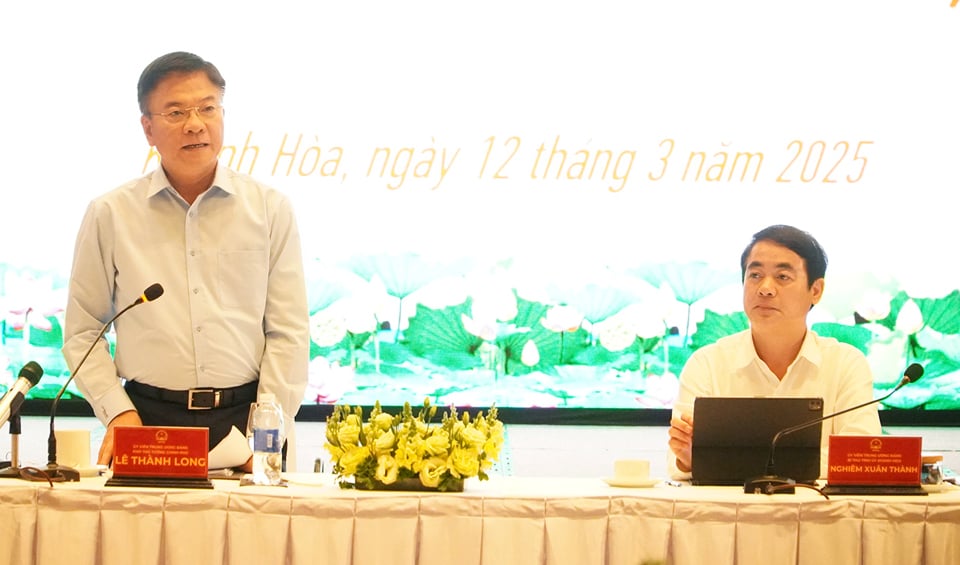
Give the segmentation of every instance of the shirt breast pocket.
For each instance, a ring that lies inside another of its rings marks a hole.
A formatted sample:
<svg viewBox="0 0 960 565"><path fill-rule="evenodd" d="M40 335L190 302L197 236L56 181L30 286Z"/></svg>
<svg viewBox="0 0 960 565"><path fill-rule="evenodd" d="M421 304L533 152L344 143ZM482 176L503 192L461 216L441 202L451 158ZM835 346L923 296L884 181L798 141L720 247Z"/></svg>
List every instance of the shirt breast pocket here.
<svg viewBox="0 0 960 565"><path fill-rule="evenodd" d="M246 307L251 308L262 307L266 299L268 272L268 259L266 250L235 250L233 251L221 251L218 255L219 293L222 305L226 307Z"/></svg>

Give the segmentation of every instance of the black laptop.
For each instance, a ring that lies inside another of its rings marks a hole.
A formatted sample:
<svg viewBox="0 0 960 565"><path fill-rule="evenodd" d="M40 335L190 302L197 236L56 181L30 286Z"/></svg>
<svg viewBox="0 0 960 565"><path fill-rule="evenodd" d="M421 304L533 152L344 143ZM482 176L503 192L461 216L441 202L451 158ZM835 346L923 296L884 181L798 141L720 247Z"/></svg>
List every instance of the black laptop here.
<svg viewBox="0 0 960 565"><path fill-rule="evenodd" d="M801 397L700 397L694 401L694 426L692 452L692 485L734 485L743 486L746 480L766 474L772 439L780 431L795 425L815 420L823 416L823 402L821 398ZM821 422L781 437L774 451L775 473L802 483L813 484L820 476Z"/></svg>

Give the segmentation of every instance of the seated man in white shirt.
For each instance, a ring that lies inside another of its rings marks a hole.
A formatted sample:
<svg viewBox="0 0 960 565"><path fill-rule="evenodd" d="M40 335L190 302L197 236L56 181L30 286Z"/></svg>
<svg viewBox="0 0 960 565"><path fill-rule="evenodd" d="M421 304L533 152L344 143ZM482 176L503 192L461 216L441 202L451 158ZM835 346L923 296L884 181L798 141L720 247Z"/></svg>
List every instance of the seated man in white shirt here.
<svg viewBox="0 0 960 565"><path fill-rule="evenodd" d="M741 256L744 310L750 322L750 329L721 339L694 352L680 374L680 387L669 432L670 475L678 479L689 478L692 468L693 401L698 397L715 396L803 396L824 398L823 413L828 414L870 401L873 397L872 373L864 355L854 347L831 338L821 337L807 327L807 314L823 295L827 258L819 243L809 234L792 226L774 225L757 232ZM825 475L828 439L831 434L880 434L881 428L875 405L824 422L821 445L821 474Z"/></svg>

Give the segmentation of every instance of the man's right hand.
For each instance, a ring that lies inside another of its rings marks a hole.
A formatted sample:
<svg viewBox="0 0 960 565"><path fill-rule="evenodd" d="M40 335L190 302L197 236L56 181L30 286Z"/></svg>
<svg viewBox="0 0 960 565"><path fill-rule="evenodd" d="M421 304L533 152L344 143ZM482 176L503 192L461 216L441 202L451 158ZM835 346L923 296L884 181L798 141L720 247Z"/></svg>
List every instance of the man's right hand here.
<svg viewBox="0 0 960 565"><path fill-rule="evenodd" d="M143 426L142 422L138 412L134 410L130 410L119 414L112 420L108 424L104 438L99 451L97 463L101 465L110 465L114 454L114 429L118 426Z"/></svg>
<svg viewBox="0 0 960 565"><path fill-rule="evenodd" d="M692 468L692 450L693 416L686 414L673 417L670 422L671 424L669 432L670 439L669 444L670 449L674 453L678 470L685 473L690 472Z"/></svg>

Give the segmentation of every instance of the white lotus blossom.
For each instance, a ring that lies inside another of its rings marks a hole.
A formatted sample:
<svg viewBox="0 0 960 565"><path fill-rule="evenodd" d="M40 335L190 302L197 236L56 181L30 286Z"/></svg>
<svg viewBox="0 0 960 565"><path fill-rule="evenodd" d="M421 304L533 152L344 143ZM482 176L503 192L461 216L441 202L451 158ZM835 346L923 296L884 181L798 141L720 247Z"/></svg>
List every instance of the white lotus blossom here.
<svg viewBox="0 0 960 565"><path fill-rule="evenodd" d="M911 299L905 302L901 308L896 320L895 329L903 332L908 335L916 333L923 327L924 323L922 314L916 303Z"/></svg>
<svg viewBox="0 0 960 565"><path fill-rule="evenodd" d="M528 340L523 347L521 354L521 362L530 368L540 362L540 354L535 342L532 340Z"/></svg>
<svg viewBox="0 0 960 565"><path fill-rule="evenodd" d="M310 336L314 343L321 347L329 347L337 344L346 336L347 328L346 322L343 316L335 309L327 308L316 313L310 317Z"/></svg>
<svg viewBox="0 0 960 565"><path fill-rule="evenodd" d="M891 308L891 297L889 293L878 290L872 289L863 294L855 308L856 311L860 316L869 321L875 321L884 319L890 314Z"/></svg>
<svg viewBox="0 0 960 565"><path fill-rule="evenodd" d="M555 332L572 332L577 330L581 325L584 319L584 315L579 310L574 307L565 305L558 305L550 308L541 320L541 324L548 329Z"/></svg>

